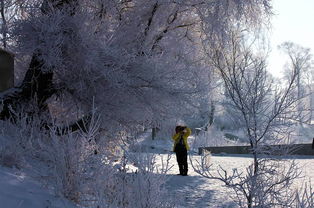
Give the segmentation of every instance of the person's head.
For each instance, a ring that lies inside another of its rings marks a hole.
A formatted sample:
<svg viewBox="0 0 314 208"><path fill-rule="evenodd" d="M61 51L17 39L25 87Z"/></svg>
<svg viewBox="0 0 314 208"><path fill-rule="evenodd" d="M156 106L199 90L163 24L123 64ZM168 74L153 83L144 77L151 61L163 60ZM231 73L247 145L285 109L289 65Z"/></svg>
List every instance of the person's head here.
<svg viewBox="0 0 314 208"><path fill-rule="evenodd" d="M180 132L181 126L176 126L175 128L175 132L178 133Z"/></svg>
<svg viewBox="0 0 314 208"><path fill-rule="evenodd" d="M186 128L183 126L176 126L175 130L176 132L177 133L183 132L182 131Z"/></svg>

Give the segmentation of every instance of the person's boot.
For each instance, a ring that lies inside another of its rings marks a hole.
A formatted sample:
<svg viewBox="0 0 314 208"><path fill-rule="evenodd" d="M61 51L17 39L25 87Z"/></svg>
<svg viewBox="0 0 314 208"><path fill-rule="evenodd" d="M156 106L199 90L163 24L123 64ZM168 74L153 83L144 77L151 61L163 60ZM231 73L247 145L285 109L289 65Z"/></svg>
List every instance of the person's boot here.
<svg viewBox="0 0 314 208"><path fill-rule="evenodd" d="M182 176L183 174L183 176L187 176L188 174L187 175L188 171L186 168L183 172Z"/></svg>
<svg viewBox="0 0 314 208"><path fill-rule="evenodd" d="M184 170L183 167L179 167L179 169L180 173L176 175L183 175L184 174Z"/></svg>

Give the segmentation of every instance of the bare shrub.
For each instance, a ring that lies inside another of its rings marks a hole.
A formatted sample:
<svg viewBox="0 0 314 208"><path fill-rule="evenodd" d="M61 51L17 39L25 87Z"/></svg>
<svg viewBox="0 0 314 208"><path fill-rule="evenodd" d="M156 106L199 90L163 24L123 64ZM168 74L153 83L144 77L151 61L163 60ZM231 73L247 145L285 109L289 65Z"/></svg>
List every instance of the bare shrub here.
<svg viewBox="0 0 314 208"><path fill-rule="evenodd" d="M310 208L314 207L314 191L311 185L309 185L305 184L304 186L297 190L295 192L294 202L293 202L292 206L296 208Z"/></svg>

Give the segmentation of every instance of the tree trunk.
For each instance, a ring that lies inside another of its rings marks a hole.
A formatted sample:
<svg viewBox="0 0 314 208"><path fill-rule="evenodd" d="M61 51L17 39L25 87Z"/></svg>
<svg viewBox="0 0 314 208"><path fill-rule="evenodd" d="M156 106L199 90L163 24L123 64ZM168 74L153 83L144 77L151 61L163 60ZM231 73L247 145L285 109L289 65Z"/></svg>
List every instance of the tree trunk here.
<svg viewBox="0 0 314 208"><path fill-rule="evenodd" d="M52 96L57 90L53 87L52 77L53 79L53 72L42 72L43 65L42 61L40 61L38 52L34 52L29 68L26 73L22 83L13 93L10 93L3 97L3 108L0 114L0 119L3 120L8 119L13 116L14 117L13 111L17 110L21 107L35 100L36 100L37 108L40 112L36 112L40 114L48 111L46 100Z"/></svg>
<svg viewBox="0 0 314 208"><path fill-rule="evenodd" d="M157 128L155 127L153 127L152 130L152 139L153 141L156 137L157 132Z"/></svg>
<svg viewBox="0 0 314 208"><path fill-rule="evenodd" d="M214 121L215 111L215 105L213 101L211 101L210 105L211 105L210 109L209 120L209 126L211 126L212 125ZM208 126L207 124L206 129L207 131Z"/></svg>

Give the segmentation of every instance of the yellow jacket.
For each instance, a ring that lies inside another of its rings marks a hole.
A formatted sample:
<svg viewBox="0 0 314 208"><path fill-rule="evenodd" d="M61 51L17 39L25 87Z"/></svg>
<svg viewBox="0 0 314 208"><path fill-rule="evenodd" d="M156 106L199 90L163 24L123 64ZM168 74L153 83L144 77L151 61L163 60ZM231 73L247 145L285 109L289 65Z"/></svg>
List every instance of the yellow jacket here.
<svg viewBox="0 0 314 208"><path fill-rule="evenodd" d="M186 128L187 131L183 134L183 141L185 146L188 151L190 148L187 141L188 137L189 136L190 136L192 132L190 128ZM175 134L172 137L172 138L174 141L173 151L175 151L176 144L179 142L181 132L180 134L180 132Z"/></svg>

